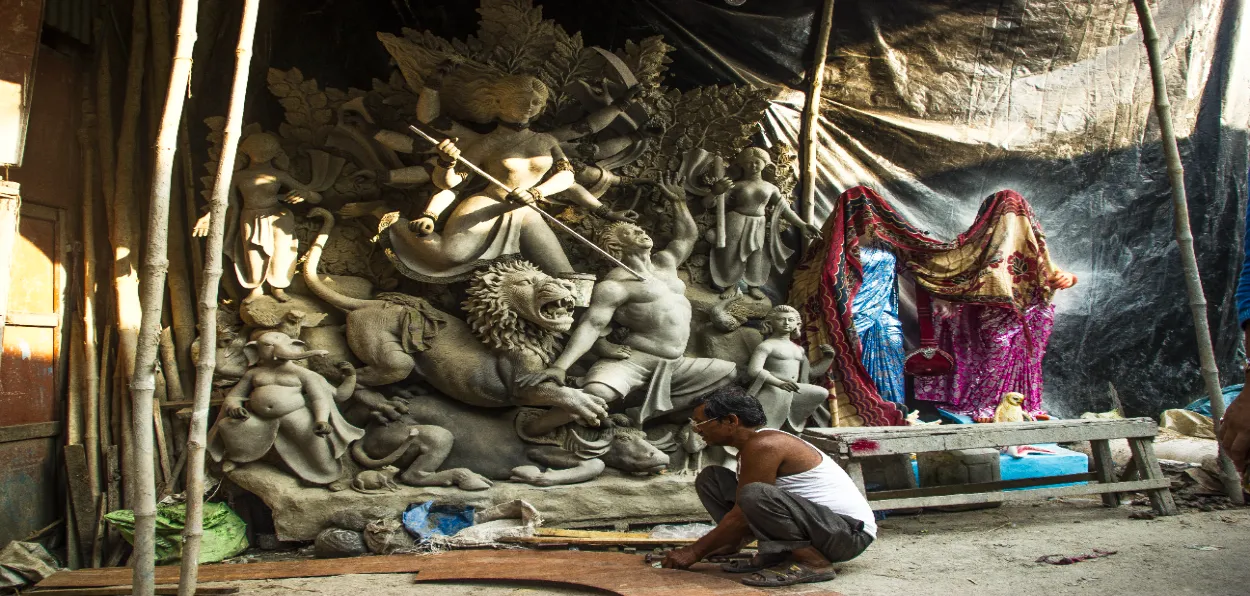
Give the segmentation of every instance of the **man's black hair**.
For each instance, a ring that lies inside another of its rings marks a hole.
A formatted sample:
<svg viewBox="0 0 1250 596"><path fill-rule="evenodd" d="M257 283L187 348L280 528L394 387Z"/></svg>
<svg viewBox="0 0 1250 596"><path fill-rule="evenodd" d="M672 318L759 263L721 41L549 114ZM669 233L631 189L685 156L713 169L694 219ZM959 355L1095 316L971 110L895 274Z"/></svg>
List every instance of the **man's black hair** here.
<svg viewBox="0 0 1250 596"><path fill-rule="evenodd" d="M756 427L764 425L767 420L761 404L756 398L750 395L738 385L730 384L718 389L698 400L697 404L705 405L704 413L708 420L722 418L731 414L736 415L743 426L750 427Z"/></svg>

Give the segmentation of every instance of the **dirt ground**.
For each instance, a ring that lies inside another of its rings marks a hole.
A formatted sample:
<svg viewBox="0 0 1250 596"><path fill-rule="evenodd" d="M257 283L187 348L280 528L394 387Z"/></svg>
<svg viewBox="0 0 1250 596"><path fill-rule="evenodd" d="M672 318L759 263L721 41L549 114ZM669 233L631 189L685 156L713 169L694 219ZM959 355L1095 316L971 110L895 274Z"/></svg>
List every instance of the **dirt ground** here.
<svg viewBox="0 0 1250 596"><path fill-rule="evenodd" d="M1149 520L1130 519L1128 515L1145 507L1104 508L1096 498L1070 498L1032 503L1013 503L994 509L969 512L891 516L880 524L879 539L858 559L838 566L839 576L835 581L776 592L790 594L837 591L848 596L898 596L906 594L1016 595L1168 595L1243 596L1250 593L1250 508L1205 512L1185 508L1183 515ZM601 593L550 586L490 584L412 584L412 574L356 575L321 578L236 582L242 593L264 595L394 595L485 596ZM1037 563L1039 556L1090 553L1095 549L1117 551L1113 555L1068 565Z"/></svg>

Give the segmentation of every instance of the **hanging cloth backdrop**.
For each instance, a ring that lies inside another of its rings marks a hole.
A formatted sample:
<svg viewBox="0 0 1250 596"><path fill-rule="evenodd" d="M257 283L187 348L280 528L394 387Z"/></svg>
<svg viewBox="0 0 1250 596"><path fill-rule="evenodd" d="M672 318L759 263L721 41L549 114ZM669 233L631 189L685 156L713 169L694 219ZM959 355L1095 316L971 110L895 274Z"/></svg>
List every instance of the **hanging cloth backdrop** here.
<svg viewBox="0 0 1250 596"><path fill-rule="evenodd" d="M881 399L862 360L851 305L863 279L863 268L858 256L859 237L868 234L894 250L904 268L913 274L918 284L941 299L1004 309L1021 317L1031 307L1049 304L1053 294L1045 282L1053 271L1042 231L1028 202L1012 190L999 191L985 200L971 227L950 243L933 239L904 219L876 192L860 185L840 194L823 229L821 239L813 243L797 269L790 290L790 302L800 309L805 321L804 335L810 351L822 344L832 344L836 353L829 384L844 425L903 425L901 411Z"/></svg>

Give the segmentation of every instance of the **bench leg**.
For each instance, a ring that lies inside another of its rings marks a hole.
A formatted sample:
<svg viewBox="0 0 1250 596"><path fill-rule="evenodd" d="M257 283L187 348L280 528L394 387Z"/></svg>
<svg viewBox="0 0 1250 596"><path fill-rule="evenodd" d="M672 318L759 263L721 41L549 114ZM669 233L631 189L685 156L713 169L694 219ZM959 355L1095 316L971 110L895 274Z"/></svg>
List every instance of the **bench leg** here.
<svg viewBox="0 0 1250 596"><path fill-rule="evenodd" d="M1116 482L1116 478L1111 450L1108 440L1090 440L1091 451L1093 455L1094 469L1100 483L1107 484ZM1120 493L1102 493L1103 506L1116 507L1120 506Z"/></svg>
<svg viewBox="0 0 1250 596"><path fill-rule="evenodd" d="M1143 477L1150 479L1166 478L1154 453L1152 438L1134 438L1129 440L1129 445L1141 471ZM1155 512L1160 515L1178 515L1178 510L1169 488L1164 488L1147 491Z"/></svg>
<svg viewBox="0 0 1250 596"><path fill-rule="evenodd" d="M861 462L855 459L850 459L846 461L845 470L861 493L866 497L866 491Z"/></svg>

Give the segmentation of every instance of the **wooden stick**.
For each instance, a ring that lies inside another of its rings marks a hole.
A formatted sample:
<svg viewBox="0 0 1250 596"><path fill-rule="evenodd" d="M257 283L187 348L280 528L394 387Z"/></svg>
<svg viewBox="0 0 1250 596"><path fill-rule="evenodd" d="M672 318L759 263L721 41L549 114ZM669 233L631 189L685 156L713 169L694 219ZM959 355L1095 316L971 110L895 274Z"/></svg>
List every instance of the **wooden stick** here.
<svg viewBox="0 0 1250 596"><path fill-rule="evenodd" d="M135 436L135 528L134 553L132 557L134 595L147 596L154 593L156 491L153 458L154 424L157 408L153 408L153 399L166 274L168 269L167 257L170 189L179 127L191 71L191 56L195 41L198 6L196 0L184 0L180 17L177 48L171 72L153 158L151 193L149 199L147 241L141 287L142 318L137 341L131 387ZM163 471L168 475L167 452L161 458ZM136 0L136 7L144 4L143 0Z"/></svg>
<svg viewBox="0 0 1250 596"><path fill-rule="evenodd" d="M167 396L166 401L178 402L186 399L186 395L183 391L181 386L176 380L181 377L180 368L176 353L176 347L174 343L174 329L168 327L161 330L159 342L159 353L160 363L166 377L167 389Z"/></svg>
<svg viewBox="0 0 1250 596"><path fill-rule="evenodd" d="M99 376L95 311L96 276L95 265L95 164L94 145L91 140L96 118L89 86L84 84L82 94L83 124L79 132L83 184L81 216L82 266L82 324L85 331L83 338L83 402L84 446L86 450L86 463L93 496L101 492L99 472Z"/></svg>
<svg viewBox="0 0 1250 596"><path fill-rule="evenodd" d="M824 74L828 53L828 46L831 35L833 19L834 0L824 0L824 4L812 68L811 83L806 99L801 130L801 189L804 221L818 226L815 216L816 173L818 169L819 121Z"/></svg>
<svg viewBox="0 0 1250 596"><path fill-rule="evenodd" d="M1210 401L1212 419L1218 432L1225 409L1207 315L1207 305L1204 293L1190 225L1183 167L1174 130L1158 38L1151 10L1146 0L1133 0L1143 34L1143 41L1147 52L1154 89L1154 104L1161 135L1161 141L1166 158L1174 212L1174 232L1180 252L1190 306L1194 322L1201 372ZM1219 459L1221 480L1228 498L1237 506L1245 503L1238 472L1224 450L1220 448Z"/></svg>
<svg viewBox="0 0 1250 596"><path fill-rule="evenodd" d="M260 0L244 0L243 10L236 54L236 67L227 118L223 132L223 141L210 202L210 224L205 250L204 278L199 297L199 319L202 323L199 358L195 383L193 413L187 449L186 514L180 575L179 596L193 596L198 578L198 560L203 532L204 461L209 405L215 361L216 331L218 291L223 270L222 259L226 213L243 116L253 43Z"/></svg>
<svg viewBox="0 0 1250 596"><path fill-rule="evenodd" d="M112 395L112 383L109 375L99 375L98 383L99 403L98 425L99 429L100 451L102 455L107 452L108 448L114 445L113 438L111 417ZM111 357L112 353L111 349L113 336L113 325L106 325L102 337L102 350L100 350L98 371L112 371Z"/></svg>
<svg viewBox="0 0 1250 596"><path fill-rule="evenodd" d="M81 445L83 438L83 361L84 357L82 347L84 332L82 321L76 318L70 322L70 337L67 387L66 424L66 445Z"/></svg>
<svg viewBox="0 0 1250 596"><path fill-rule="evenodd" d="M94 537L91 550L91 558L90 562L92 567L97 568L101 566L103 559L103 550L106 543L105 538L106 531L104 517L107 512L107 494L106 490L103 490L97 495L95 504L96 508L96 516Z"/></svg>

